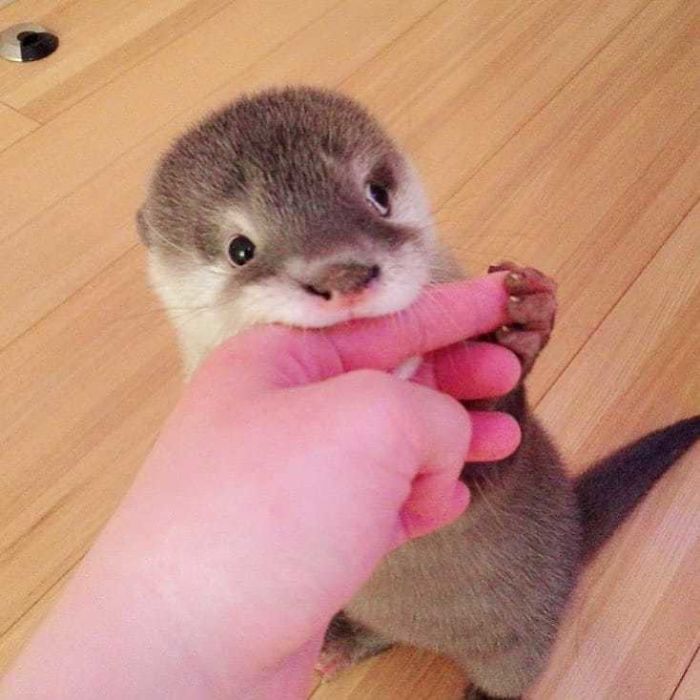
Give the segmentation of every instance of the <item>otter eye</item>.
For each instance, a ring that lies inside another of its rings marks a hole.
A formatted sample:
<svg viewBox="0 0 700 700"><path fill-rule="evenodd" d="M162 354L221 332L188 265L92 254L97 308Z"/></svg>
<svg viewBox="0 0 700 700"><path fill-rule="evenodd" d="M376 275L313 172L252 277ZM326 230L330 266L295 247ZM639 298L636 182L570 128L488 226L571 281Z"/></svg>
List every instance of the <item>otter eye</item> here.
<svg viewBox="0 0 700 700"><path fill-rule="evenodd" d="M381 216L385 217L389 215L390 209L390 201L388 189L380 184L369 182L366 186L366 198L378 212Z"/></svg>
<svg viewBox="0 0 700 700"><path fill-rule="evenodd" d="M231 262L238 266L243 266L253 258L255 253L255 245L250 239L245 236L240 235L233 238L228 245L228 255Z"/></svg>

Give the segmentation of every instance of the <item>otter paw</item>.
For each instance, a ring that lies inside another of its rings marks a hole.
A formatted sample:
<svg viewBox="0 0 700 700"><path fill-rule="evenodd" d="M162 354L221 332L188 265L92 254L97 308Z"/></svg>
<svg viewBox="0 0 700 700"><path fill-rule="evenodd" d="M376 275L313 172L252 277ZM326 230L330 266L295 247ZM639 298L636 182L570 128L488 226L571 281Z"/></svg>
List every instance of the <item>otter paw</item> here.
<svg viewBox="0 0 700 700"><path fill-rule="evenodd" d="M521 360L524 374L528 373L540 352L548 342L554 325L557 305L556 298L556 282L535 269L522 267L510 262L505 262L489 267L489 272L509 271L504 281L505 287L509 295L508 307L509 323L494 333L496 342L514 352Z"/></svg>

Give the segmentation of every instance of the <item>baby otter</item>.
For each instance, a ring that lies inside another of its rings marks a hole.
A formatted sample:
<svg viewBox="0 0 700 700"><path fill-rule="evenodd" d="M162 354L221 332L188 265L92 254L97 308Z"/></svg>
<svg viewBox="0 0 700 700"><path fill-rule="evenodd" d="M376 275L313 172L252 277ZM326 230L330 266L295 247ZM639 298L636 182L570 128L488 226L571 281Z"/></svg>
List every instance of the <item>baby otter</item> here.
<svg viewBox="0 0 700 700"><path fill-rule="evenodd" d="M209 117L180 138L163 157L138 216L139 233L147 246L151 280L178 332L188 374L217 343L251 325L273 322L318 329L354 318L389 314L409 306L425 286L465 276L437 242L423 189L410 163L363 108L343 95L313 88L286 88L245 97ZM594 467L578 479L567 478L554 445L529 410L522 384L494 405L515 415L522 427L523 441L515 454L496 464L466 464L462 477L473 493L473 504L456 523L394 551L329 628L320 666L327 672L401 642L432 650L457 660L472 681L467 698L513 698L521 695L543 668L580 569L666 469L700 436L700 416L645 437ZM548 338L554 320L554 284L535 270L506 265L511 323L492 338L519 354L526 374Z"/></svg>

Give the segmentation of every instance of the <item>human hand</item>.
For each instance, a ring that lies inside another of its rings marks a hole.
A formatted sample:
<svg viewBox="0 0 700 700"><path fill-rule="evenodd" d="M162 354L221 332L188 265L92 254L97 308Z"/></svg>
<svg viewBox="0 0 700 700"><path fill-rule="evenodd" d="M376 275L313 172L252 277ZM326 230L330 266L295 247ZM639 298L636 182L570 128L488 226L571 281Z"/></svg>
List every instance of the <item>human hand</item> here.
<svg viewBox="0 0 700 700"><path fill-rule="evenodd" d="M186 672L191 684L202 673L230 696L259 672L304 649L317 647L328 620L368 578L383 556L407 538L424 534L460 515L468 499L465 486L457 481L464 459L488 460L504 457L516 447L520 435L513 419L497 414L468 414L456 400L488 397L508 391L519 379L519 362L505 349L484 344L453 345L462 339L487 333L503 323L506 300L500 274L436 289L408 311L390 319L364 320L319 333L275 327L256 329L225 343L206 361L185 392L131 490L86 561L82 579L100 581L101 608L82 607L64 625L89 629L95 616L109 620L111 600L123 600L122 585L131 588L126 605L129 615L155 621L144 630L151 651L162 643L180 662L160 669L159 688ZM426 357L414 383L401 380L386 372L414 354Z"/></svg>

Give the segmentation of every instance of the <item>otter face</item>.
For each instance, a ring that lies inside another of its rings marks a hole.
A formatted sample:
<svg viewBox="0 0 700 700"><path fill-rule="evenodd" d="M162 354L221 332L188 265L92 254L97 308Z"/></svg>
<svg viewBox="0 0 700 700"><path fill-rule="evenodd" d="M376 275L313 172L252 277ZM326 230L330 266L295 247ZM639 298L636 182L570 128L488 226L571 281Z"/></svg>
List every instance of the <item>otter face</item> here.
<svg viewBox="0 0 700 700"><path fill-rule="evenodd" d="M340 95L309 87L271 91L239 100L189 131L166 153L152 181L148 197L138 216L140 234L149 247L150 278L178 329L190 371L208 351L225 338L253 324L276 322L301 327L327 327L353 318L384 315L409 306L430 279L437 255L429 213L421 186L410 165L375 122L359 105Z"/></svg>

